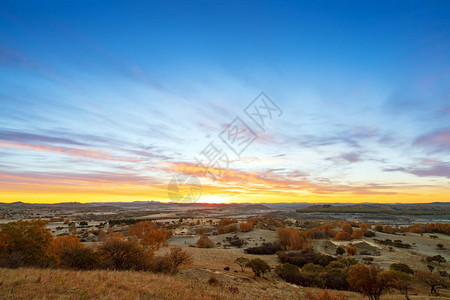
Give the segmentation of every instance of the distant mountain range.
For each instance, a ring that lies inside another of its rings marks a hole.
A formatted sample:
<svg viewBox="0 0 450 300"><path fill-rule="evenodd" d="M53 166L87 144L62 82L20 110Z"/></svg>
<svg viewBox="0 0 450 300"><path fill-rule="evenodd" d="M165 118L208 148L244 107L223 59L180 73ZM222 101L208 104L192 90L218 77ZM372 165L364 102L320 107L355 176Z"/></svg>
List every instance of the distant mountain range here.
<svg viewBox="0 0 450 300"><path fill-rule="evenodd" d="M218 209L249 209L272 210L295 210L300 213L313 212L348 212L371 213L413 214L428 213L445 214L450 213L450 202L439 202L415 204L409 204L395 203L389 204L367 203L321 203L312 205L306 202L290 203L223 203L219 204L197 203L180 203L152 201L136 201L132 202L94 202L90 203L70 202L66 202L51 204L37 204L20 202L8 203L0 203L0 207L31 208L57 208L76 209L109 208L148 209L174 209L178 208L207 209L211 208Z"/></svg>
<svg viewBox="0 0 450 300"><path fill-rule="evenodd" d="M450 203L442 202L432 202L434 203L412 204L380 204L368 203L345 205L325 204L315 205L311 205L307 207L295 210L299 213L309 213L313 212L330 213L375 213L398 214L418 215L421 214L450 214Z"/></svg>
<svg viewBox="0 0 450 300"><path fill-rule="evenodd" d="M90 203L70 202L66 202L50 204L40 204L19 202L9 203L0 203L0 207L29 208L42 208L53 209L57 208L76 209L103 208L117 208L140 209L172 209L181 208L204 209L212 208L235 209L252 209L269 210L270 208L262 204L242 203L231 203L227 204L223 203L219 204L197 203L179 203L169 202L147 201L135 201L133 202L94 202Z"/></svg>

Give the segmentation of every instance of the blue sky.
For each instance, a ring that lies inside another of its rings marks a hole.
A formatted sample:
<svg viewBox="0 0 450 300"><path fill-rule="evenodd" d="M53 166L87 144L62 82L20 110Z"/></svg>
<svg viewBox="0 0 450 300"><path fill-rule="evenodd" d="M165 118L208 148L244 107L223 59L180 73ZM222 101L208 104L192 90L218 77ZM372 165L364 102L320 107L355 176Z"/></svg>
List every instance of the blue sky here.
<svg viewBox="0 0 450 300"><path fill-rule="evenodd" d="M64 200L97 201L167 200L167 182L180 173L201 176L205 202L294 201L348 201L415 202L448 201L450 177L450 3L442 1L135 1L131 4L123 1L4 1L0 9L0 191L5 201L55 202ZM263 90L283 111L283 115L272 120L265 133L255 128L258 138L239 161L231 158L229 173L220 180L213 181L196 170L194 157L237 116L251 125L243 110Z"/></svg>

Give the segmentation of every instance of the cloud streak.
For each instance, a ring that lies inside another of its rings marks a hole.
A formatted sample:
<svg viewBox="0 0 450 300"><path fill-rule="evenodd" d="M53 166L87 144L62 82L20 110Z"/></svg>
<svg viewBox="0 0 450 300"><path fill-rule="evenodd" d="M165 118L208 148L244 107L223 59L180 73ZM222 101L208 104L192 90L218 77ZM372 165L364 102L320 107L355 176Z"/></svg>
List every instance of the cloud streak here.
<svg viewBox="0 0 450 300"><path fill-rule="evenodd" d="M117 161L128 162L139 162L142 160L140 158L136 158L117 156L111 154L107 152L74 148L66 147L60 147L45 145L39 145L22 143L4 142L0 142L0 148L11 148L29 150L37 151L42 152L49 152L68 155L75 157L80 157L99 160Z"/></svg>

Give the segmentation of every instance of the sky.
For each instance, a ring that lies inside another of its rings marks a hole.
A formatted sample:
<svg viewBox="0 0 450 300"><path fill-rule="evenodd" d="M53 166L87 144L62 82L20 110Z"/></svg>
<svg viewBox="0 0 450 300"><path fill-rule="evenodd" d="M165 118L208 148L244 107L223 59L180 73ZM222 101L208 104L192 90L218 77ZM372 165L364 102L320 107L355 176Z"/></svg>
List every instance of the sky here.
<svg viewBox="0 0 450 300"><path fill-rule="evenodd" d="M22 1L3 1L0 5L0 202L54 203L59 202L158 201L196 201L212 203L247 202L345 202L420 203L450 200L450 1L86 1Z"/></svg>

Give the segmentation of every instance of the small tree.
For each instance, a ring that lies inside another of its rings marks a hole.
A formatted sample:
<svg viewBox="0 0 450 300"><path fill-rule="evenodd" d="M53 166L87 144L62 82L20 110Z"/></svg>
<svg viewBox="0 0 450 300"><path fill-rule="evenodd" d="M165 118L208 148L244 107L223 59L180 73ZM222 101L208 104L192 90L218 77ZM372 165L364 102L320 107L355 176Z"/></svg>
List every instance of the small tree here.
<svg viewBox="0 0 450 300"><path fill-rule="evenodd" d="M73 250L75 248L79 248L83 246L80 241L78 237L74 236L70 236L66 235L68 236L59 236L52 240L52 241L49 246L49 252L54 255L55 255L59 262L60 259L63 253L64 252Z"/></svg>
<svg viewBox="0 0 450 300"><path fill-rule="evenodd" d="M344 224L342 227L342 231L349 233L351 235L353 233L353 229L351 225L349 224Z"/></svg>
<svg viewBox="0 0 450 300"><path fill-rule="evenodd" d="M336 234L334 239L337 241L348 241L352 240L352 235L350 233L343 231L341 231Z"/></svg>
<svg viewBox="0 0 450 300"><path fill-rule="evenodd" d="M246 266L251 268L255 275L255 277L258 277L262 275L263 279L265 273L270 272L270 266L263 260L258 258L250 261L246 264Z"/></svg>
<svg viewBox="0 0 450 300"><path fill-rule="evenodd" d="M388 289L394 286L394 281L391 273L386 272L382 272L379 268L374 266L370 267L366 266L362 264L358 264L350 267L348 274L349 274L348 279L349 284L354 288L360 291L371 300L379 300L382 293Z"/></svg>
<svg viewBox="0 0 450 300"><path fill-rule="evenodd" d="M118 237L108 237L99 248L100 254L106 267L110 267L117 270L145 270L149 268L153 254L152 252L146 249L134 239L130 239L130 240Z"/></svg>
<svg viewBox="0 0 450 300"><path fill-rule="evenodd" d="M443 250L445 248L443 244L440 243L435 246L440 250Z"/></svg>
<svg viewBox="0 0 450 300"><path fill-rule="evenodd" d="M428 272L424 271L417 271L415 275L415 279L419 282L423 284L424 284L430 288L430 293L433 294L438 295L438 293L439 289L444 288L448 288L449 286L449 282L448 278L443 277L435 273Z"/></svg>
<svg viewBox="0 0 450 300"><path fill-rule="evenodd" d="M433 271L435 267L432 265L427 265L427 268L431 271L429 272L433 272Z"/></svg>
<svg viewBox="0 0 450 300"><path fill-rule="evenodd" d="M390 265L390 269L394 271L404 272L405 273L410 275L414 274L414 270L410 268L407 264L401 263L394 263Z"/></svg>
<svg viewBox="0 0 450 300"><path fill-rule="evenodd" d="M336 250L336 254L339 255L343 255L345 253L345 249L342 247L338 247Z"/></svg>
<svg viewBox="0 0 450 300"><path fill-rule="evenodd" d="M240 231L243 232L248 232L252 230L253 228L253 223L250 221L246 221L248 222L244 222L240 223Z"/></svg>
<svg viewBox="0 0 450 300"><path fill-rule="evenodd" d="M357 254L357 251L358 249L356 245L349 245L346 250L346 251L348 255L353 256Z"/></svg>
<svg viewBox="0 0 450 300"><path fill-rule="evenodd" d="M300 272L298 267L294 265L287 263L279 265L275 268L275 273L281 278L285 281L290 283L299 284L300 282Z"/></svg>
<svg viewBox="0 0 450 300"><path fill-rule="evenodd" d="M0 260L4 260L8 261L8 257L12 256L15 265L19 266L19 265L47 267L55 262L55 256L49 253L49 247L52 241L53 237L52 235L46 227L46 222L42 220L34 220L32 221L17 221L1 225L0 238Z"/></svg>
<svg viewBox="0 0 450 300"><path fill-rule="evenodd" d="M197 242L197 246L200 248L213 248L214 246L214 244L212 240L206 235L202 235Z"/></svg>
<svg viewBox="0 0 450 300"><path fill-rule="evenodd" d="M60 256L60 265L68 268L80 270L91 270L99 267L100 263L100 257L97 252L89 248L83 246L79 246L81 247L76 247L64 249Z"/></svg>
<svg viewBox="0 0 450 300"><path fill-rule="evenodd" d="M153 253L160 249L166 239L167 235L166 229L160 229L154 224L150 221L143 221L134 225L128 230L128 234L133 237L139 240L139 242Z"/></svg>
<svg viewBox="0 0 450 300"><path fill-rule="evenodd" d="M359 230L355 230L352 235L352 238L355 239L359 239L363 237L364 236L364 232L362 230L358 229Z"/></svg>
<svg viewBox="0 0 450 300"><path fill-rule="evenodd" d="M298 250L306 248L307 244L308 244L305 233L298 230L299 229L282 228L278 228L277 233L280 243L286 250Z"/></svg>
<svg viewBox="0 0 450 300"><path fill-rule="evenodd" d="M394 280L394 282L393 287L398 290L405 295L405 300L410 300L409 295L408 293L411 288L413 284L412 276L410 274L400 271L394 270L393 269L390 274ZM391 268L392 270L392 265L391 264Z"/></svg>
<svg viewBox="0 0 450 300"><path fill-rule="evenodd" d="M343 258L339 261L342 263L346 266L347 270L354 265L356 265L358 262L358 260L354 258L350 257L345 257L347 258Z"/></svg>
<svg viewBox="0 0 450 300"><path fill-rule="evenodd" d="M440 264L441 263L446 262L446 260L443 256L439 255L438 255L431 257L431 261L435 261L438 262L439 266Z"/></svg>
<svg viewBox="0 0 450 300"><path fill-rule="evenodd" d="M241 271L244 271L244 268L249 261L249 259L242 257L240 257L236 259L235 262L237 264L241 267Z"/></svg>
<svg viewBox="0 0 450 300"><path fill-rule="evenodd" d="M381 224L377 224L374 226L374 230L378 232L383 232L383 225Z"/></svg>
<svg viewBox="0 0 450 300"><path fill-rule="evenodd" d="M179 247L176 247L171 249L169 255L168 253L167 257L171 264L171 273L173 274L177 272L179 268L180 267L184 265L188 265L192 263L193 262L192 258L187 252L183 250Z"/></svg>

